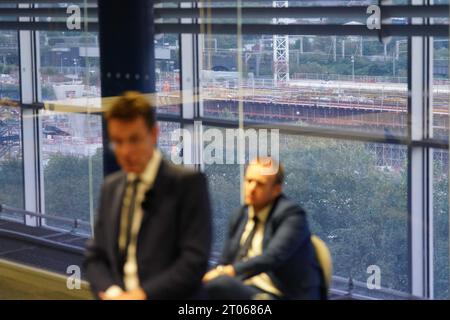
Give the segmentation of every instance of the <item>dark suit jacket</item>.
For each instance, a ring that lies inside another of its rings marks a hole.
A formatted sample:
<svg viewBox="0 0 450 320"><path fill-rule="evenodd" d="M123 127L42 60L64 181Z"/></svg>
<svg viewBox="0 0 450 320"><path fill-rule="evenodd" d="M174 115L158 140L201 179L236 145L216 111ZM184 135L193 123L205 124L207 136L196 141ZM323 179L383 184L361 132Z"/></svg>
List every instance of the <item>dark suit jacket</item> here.
<svg viewBox="0 0 450 320"><path fill-rule="evenodd" d="M211 225L210 206L206 180L203 174L172 165L162 160L152 189L147 192L143 205L144 214L138 238L137 253L138 273L141 285L149 299L190 299L200 287L202 277L207 268L211 241ZM88 242L84 267L93 291L96 295L114 284L124 287L122 272L119 263L118 237L120 216L126 183L126 172L120 171L107 177L102 188L95 228L94 239Z"/></svg>
<svg viewBox="0 0 450 320"><path fill-rule="evenodd" d="M311 290L320 290L322 279L320 267L316 259L314 249L310 240L311 236L304 211L295 203L287 199L284 195L280 195L275 201L266 221L263 240L263 253L250 259L233 263L238 252L240 240L248 219L248 211L247 206L241 207L231 219L228 235L221 259L220 264L233 264L238 277L246 279L263 272L267 273L277 288L289 299L308 299Z"/></svg>

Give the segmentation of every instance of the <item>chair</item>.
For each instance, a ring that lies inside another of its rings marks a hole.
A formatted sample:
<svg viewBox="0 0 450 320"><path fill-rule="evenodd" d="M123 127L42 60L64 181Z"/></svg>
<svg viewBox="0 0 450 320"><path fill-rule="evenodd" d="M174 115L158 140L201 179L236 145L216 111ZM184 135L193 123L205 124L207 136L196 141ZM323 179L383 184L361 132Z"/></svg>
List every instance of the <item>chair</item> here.
<svg viewBox="0 0 450 320"><path fill-rule="evenodd" d="M322 271L322 274L325 286L323 294L325 299L327 298L329 289L331 285L332 277L332 260L330 252L325 242L316 235L311 235L311 241L315 250L317 259Z"/></svg>
<svg viewBox="0 0 450 320"><path fill-rule="evenodd" d="M332 259L331 254L325 242L316 235L311 235L311 241L313 245L318 262L322 272L322 277L324 286L321 290L322 299L326 300L328 297L329 288L330 288L332 280ZM262 293L257 295L252 299L257 300L271 300L270 295Z"/></svg>

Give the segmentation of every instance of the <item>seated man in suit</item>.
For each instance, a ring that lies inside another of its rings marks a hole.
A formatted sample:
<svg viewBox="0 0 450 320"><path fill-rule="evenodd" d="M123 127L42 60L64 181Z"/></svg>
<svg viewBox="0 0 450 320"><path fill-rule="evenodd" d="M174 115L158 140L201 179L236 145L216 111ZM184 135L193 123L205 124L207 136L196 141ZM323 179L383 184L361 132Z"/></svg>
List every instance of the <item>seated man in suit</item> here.
<svg viewBox="0 0 450 320"><path fill-rule="evenodd" d="M244 186L245 200L245 205L236 212L231 218L227 237L219 266L209 271L203 278L209 297L213 299L320 299L322 278L320 267L316 259L314 249L310 239L311 235L308 226L305 213L299 206L285 197L282 193L282 187L284 176L284 168L271 158L260 158L250 163L246 170Z"/></svg>
<svg viewBox="0 0 450 320"><path fill-rule="evenodd" d="M195 297L202 285L201 279L208 266L211 238L210 206L206 181L203 174L172 165L163 159L161 152L156 148L158 133L154 110L144 96L136 92L127 92L119 98L106 114L108 133L117 160L122 170L106 177L102 188L93 240L88 243L85 264L88 279L94 294L100 299L185 299Z"/></svg>

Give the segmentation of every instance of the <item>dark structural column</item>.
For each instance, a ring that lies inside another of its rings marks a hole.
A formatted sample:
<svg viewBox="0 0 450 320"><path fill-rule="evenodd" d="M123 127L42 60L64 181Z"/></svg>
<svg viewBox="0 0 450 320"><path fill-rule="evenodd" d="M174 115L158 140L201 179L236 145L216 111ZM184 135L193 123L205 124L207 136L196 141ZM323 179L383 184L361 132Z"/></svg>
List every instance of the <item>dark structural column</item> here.
<svg viewBox="0 0 450 320"><path fill-rule="evenodd" d="M155 93L154 37L153 0L134 0L130 1L118 0L98 0L99 41L100 50L101 83L102 97L110 97L117 96L127 90L135 90L145 93ZM106 124L103 118L103 137L104 175L111 174L119 169L114 156L108 146L109 142Z"/></svg>

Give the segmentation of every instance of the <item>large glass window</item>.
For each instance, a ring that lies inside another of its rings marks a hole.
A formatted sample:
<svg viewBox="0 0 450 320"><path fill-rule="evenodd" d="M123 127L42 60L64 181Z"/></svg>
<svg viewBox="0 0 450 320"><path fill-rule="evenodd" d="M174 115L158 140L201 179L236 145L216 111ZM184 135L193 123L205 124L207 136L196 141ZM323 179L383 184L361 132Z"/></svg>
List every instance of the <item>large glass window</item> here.
<svg viewBox="0 0 450 320"><path fill-rule="evenodd" d="M285 192L305 208L309 216L311 230L325 240L332 252L335 277L346 280L346 290L356 283L365 290L364 294L385 297L387 293L407 297L414 281L423 281L411 277L408 203L411 199L408 171L408 160L412 158L408 143L388 144L389 140L396 137L407 140L411 131L411 110L407 107L411 97L408 87L408 70L411 54L407 37L389 37L381 39L366 36L254 35L217 34L208 32L209 12L204 10L200 20L206 32L199 36L199 67L200 113L205 124L225 121L236 124L239 118L248 123L267 123L290 131L292 125L301 128L301 135L282 135L280 143L280 160L285 163L287 174ZM430 90L432 101L430 129L424 126L424 137L431 133L432 138L448 140L448 38L434 38L433 77ZM436 297L448 297L448 193L443 193L448 166L442 172L434 170L433 189L439 188L439 193L434 196L434 220L439 224L434 226L434 276ZM223 237L223 220L229 220L230 202L222 203L213 197L215 212L215 250ZM310 127L315 134L327 136L332 132L344 131L353 134L356 141L310 137L303 135ZM296 19L307 24L365 24L365 20L325 19ZM218 176L228 176L230 169L225 165L204 165L205 172L214 182L218 182ZM373 267L380 269L382 290L377 293L368 289L366 283ZM221 181L223 188L235 183L232 199L239 205L238 175L240 177L239 165L234 165L232 180ZM325 1L289 1L289 6L306 6L331 5ZM366 142L367 133L386 137L386 142ZM338 2L332 5L369 5L377 2L366 1ZM244 1L243 6L273 6L271 2L252 3ZM273 20L269 24L294 23L295 19ZM256 19L237 22L239 23L263 23L264 18ZM392 24L405 24L407 19L392 19ZM446 158L446 152L435 150L435 155ZM206 6L232 6L224 3L210 3ZM393 4L407 4L407 1L394 1ZM224 19L221 23L237 23ZM424 74L430 71L424 66Z"/></svg>
<svg viewBox="0 0 450 320"><path fill-rule="evenodd" d="M243 118L249 121L286 123L295 125L333 128L377 133L389 136L396 135L407 135L407 38L392 38L384 44L375 38L354 37L283 36L281 40L265 35L244 35L242 43L242 51L237 50L237 37L226 35L204 35L200 74L203 103L203 110L205 117L237 119L239 100L243 102ZM238 71L238 59L242 59L242 69ZM275 46L280 48L277 54Z"/></svg>

